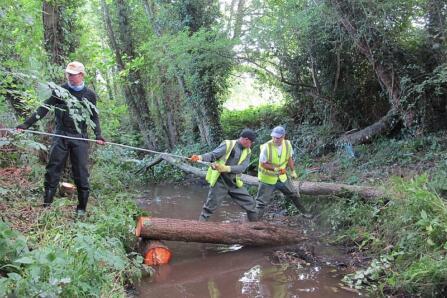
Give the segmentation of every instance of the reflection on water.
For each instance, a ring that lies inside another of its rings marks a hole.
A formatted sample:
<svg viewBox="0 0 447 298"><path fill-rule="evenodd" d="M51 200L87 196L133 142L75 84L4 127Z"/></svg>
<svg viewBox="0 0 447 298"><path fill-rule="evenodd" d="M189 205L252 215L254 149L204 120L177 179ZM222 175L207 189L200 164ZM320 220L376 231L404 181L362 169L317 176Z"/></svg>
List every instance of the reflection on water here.
<svg viewBox="0 0 447 298"><path fill-rule="evenodd" d="M229 297L233 298L242 297L270 297L274 298L291 297L357 297L358 294L346 291L339 287L339 282L342 276L332 267L326 266L322 267L306 263L286 265L274 264L273 252L279 248L265 247L261 248L245 247L238 245L223 245L166 241L166 245L173 251L173 258L170 264L158 267L155 275L142 281L139 287L139 297L205 297L220 298ZM207 195L207 188L196 187L170 186L152 186L139 201L141 207L149 211L152 216L185 219L197 219ZM245 221L245 213L235 204L230 200L221 207L216 214L211 217L211 221L225 221L240 222Z"/></svg>

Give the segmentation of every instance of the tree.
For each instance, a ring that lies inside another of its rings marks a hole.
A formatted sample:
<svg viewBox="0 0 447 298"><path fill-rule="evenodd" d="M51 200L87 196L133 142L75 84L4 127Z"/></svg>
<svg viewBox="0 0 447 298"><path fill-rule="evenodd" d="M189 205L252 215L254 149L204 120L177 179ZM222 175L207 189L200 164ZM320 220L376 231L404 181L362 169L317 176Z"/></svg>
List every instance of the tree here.
<svg viewBox="0 0 447 298"><path fill-rule="evenodd" d="M142 85L141 75L138 69L131 68L126 60L131 61L136 58L134 42L129 17L129 10L128 5L125 1L119 0L114 1L116 12L116 16L118 20L118 37L115 33L113 26L109 8L105 1L101 0L104 20L110 44L115 53L116 61L119 69L126 79L123 83L126 100L130 108L141 133L145 144L150 149L157 149L158 143L155 134L155 130L153 120L149 110L146 91Z"/></svg>

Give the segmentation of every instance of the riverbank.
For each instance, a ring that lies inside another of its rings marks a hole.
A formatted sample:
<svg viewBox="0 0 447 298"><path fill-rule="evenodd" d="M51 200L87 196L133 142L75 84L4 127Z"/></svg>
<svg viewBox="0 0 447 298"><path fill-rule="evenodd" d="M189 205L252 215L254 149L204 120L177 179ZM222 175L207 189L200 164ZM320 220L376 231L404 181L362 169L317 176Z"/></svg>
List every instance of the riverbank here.
<svg viewBox="0 0 447 298"><path fill-rule="evenodd" d="M75 195L62 196L58 194L50 208L43 208L41 196L42 172L43 167L33 155L21 152L22 157L27 157L27 166L11 158L9 165L6 159L2 161L6 167L1 168L0 189L1 193L0 208L1 212L0 231L0 297L30 297L35 296L68 297L98 296L117 297L126 297L126 293L148 268L142 265L143 258L135 252L136 239L133 233L136 217L143 214L134 201L135 193L128 189L129 178L122 174L122 166L106 151L95 152L95 164L92 170L92 194L88 206L87 216L78 218L75 214L77 199ZM133 181L134 185L139 181Z"/></svg>
<svg viewBox="0 0 447 298"><path fill-rule="evenodd" d="M314 143L302 141L311 138L302 132L292 142L302 145L296 161L301 180L371 185L387 189L385 198L373 201L365 201L355 196L350 197L302 198L316 216L310 223L303 223L292 205L279 197L277 203L268 215L268 220L281 217L296 226L319 226L316 236L333 245L343 247L345 257L332 262L346 268L345 285L376 295L414 295L443 296L446 277L444 259L447 241L444 230L447 223L447 213L445 205L447 163L447 148L444 135L440 134L408 139L390 140L378 140L373 144L356 146L349 150L343 147L321 156ZM102 148L94 152L94 164L91 170L92 199L89 205L89 215L81 220L74 217L75 198L57 198L53 207L48 210L41 208L41 189L44 167L34 154L16 149L2 156L1 195L0 206L2 221L10 223L1 227L4 244L1 257L1 284L5 294L18 293L68 293L78 287L87 294L93 285L85 280L94 278L97 293L109 293L121 298L127 288L145 268L141 266L141 257L132 253L133 229L135 219L141 212L135 205L135 190L149 181L185 183L196 182L206 187L201 179L187 176L175 167L161 163L144 172L146 162L132 152ZM297 247L282 253L284 262L294 262L289 256L311 257L312 247ZM202 151L196 145L175 152L185 156ZM254 196L256 189L250 189Z"/></svg>

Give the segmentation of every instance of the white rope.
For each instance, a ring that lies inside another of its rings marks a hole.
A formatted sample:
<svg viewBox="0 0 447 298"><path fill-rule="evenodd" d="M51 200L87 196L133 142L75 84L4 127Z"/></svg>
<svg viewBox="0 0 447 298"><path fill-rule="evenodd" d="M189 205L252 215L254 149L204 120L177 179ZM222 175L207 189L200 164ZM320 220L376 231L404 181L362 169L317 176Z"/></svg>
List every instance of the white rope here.
<svg viewBox="0 0 447 298"><path fill-rule="evenodd" d="M183 156L165 152L160 152L143 148L126 145L112 142L107 142L106 140L105 144L110 145L117 146L130 149L157 154L169 155L170 156L188 160L191 160L191 158ZM78 137L74 137L57 134L38 131L33 130L21 129L20 131L41 135L45 135L59 137L68 139L79 140L87 141L96 143L99 140ZM16 133L20 130L17 129L5 128L0 128L0 131L8 131L12 133ZM199 163L207 165L210 163L202 161L197 161L197 163Z"/></svg>

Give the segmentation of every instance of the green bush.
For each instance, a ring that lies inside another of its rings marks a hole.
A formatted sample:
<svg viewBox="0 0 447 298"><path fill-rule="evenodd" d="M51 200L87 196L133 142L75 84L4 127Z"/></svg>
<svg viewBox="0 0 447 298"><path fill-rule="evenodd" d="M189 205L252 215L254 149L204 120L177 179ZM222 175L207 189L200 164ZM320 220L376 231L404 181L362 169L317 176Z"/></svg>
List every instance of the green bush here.
<svg viewBox="0 0 447 298"><path fill-rule="evenodd" d="M51 210L45 211L39 219L40 229L29 239L35 248L31 252L27 251L25 244L16 240L14 245L9 244L3 245L0 251L7 257L2 257L3 263L8 262L1 267L8 274L0 280L1 289L0 296L23 297L87 297L96 296L119 297L125 296L124 290L127 283L140 277L142 257L131 252L131 247L135 240L132 233L135 223L135 218L139 213L135 203L123 195L113 198L101 198L101 203L90 210L90 216L83 221L69 221L61 216L62 207L69 201L58 200L59 206L54 206ZM5 235L10 242L15 239L21 239L16 232L3 232L3 223L1 235Z"/></svg>
<svg viewBox="0 0 447 298"><path fill-rule="evenodd" d="M374 286L374 290L388 288L404 291L411 294L422 293L426 296L439 296L447 280L445 254L447 247L447 207L445 202L429 185L428 175L422 175L409 180L398 178L392 179L389 195L392 199L379 202L361 202L357 200L342 201L326 206L322 214L324 221L336 230L336 240L340 243L355 245L360 249L369 251L369 255L379 255L375 262L372 262L368 268L348 276L345 280L349 285L361 288Z"/></svg>

